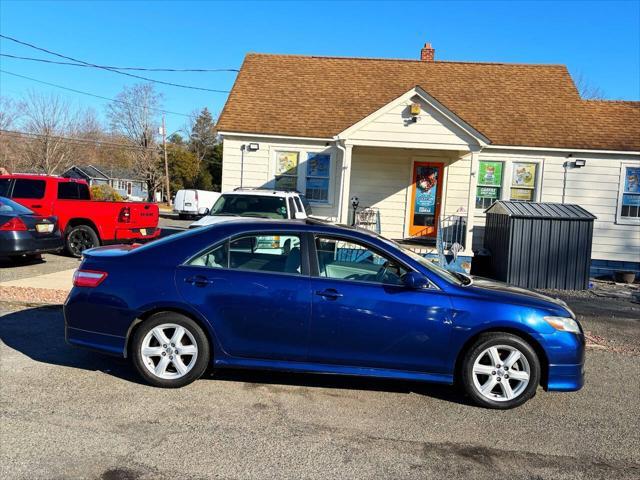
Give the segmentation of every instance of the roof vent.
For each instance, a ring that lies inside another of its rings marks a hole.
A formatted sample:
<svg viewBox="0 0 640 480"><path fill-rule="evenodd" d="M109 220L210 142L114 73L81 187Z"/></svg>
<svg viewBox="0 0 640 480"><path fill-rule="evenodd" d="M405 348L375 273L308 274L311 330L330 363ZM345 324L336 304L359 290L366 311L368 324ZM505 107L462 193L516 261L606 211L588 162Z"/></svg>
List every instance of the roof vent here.
<svg viewBox="0 0 640 480"><path fill-rule="evenodd" d="M434 62L435 56L435 51L432 47L430 43L425 43L424 47L421 50L421 61L430 62Z"/></svg>

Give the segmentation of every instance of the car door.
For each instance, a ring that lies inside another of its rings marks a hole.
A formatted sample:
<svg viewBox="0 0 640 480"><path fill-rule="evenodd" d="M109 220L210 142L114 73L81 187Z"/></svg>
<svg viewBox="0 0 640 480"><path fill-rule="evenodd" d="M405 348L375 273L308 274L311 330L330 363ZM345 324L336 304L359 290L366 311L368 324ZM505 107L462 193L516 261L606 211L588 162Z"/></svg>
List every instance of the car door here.
<svg viewBox="0 0 640 480"><path fill-rule="evenodd" d="M409 268L390 255L361 240L345 237L314 235L312 261L317 262L317 276L312 277L313 303L308 355L309 361L354 366L430 372L443 372L451 331L452 307L449 298L434 285L432 289L413 290L403 285L401 277Z"/></svg>
<svg viewBox="0 0 640 480"><path fill-rule="evenodd" d="M183 298L199 311L213 326L217 339L227 354L238 357L285 360L303 360L306 356L306 346L311 307L311 292L308 262L308 255L304 251L303 236L297 233L285 232L267 232L258 234L249 234L232 238L205 251L177 269L176 281L177 287Z"/></svg>
<svg viewBox="0 0 640 480"><path fill-rule="evenodd" d="M45 179L38 179L16 178L13 186L12 199L38 214L46 216L50 214L50 202L45 199L46 183Z"/></svg>

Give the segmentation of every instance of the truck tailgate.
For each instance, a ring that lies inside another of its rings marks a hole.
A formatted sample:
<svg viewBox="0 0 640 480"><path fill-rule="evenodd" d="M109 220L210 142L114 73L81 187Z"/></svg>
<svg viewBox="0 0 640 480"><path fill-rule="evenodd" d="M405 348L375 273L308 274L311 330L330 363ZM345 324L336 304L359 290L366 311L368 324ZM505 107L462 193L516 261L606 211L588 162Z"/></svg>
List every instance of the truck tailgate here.
<svg viewBox="0 0 640 480"><path fill-rule="evenodd" d="M157 227L159 219L159 209L157 205L152 203L138 202L129 202L125 204L129 209L130 218L128 223L130 227L149 227L153 228Z"/></svg>

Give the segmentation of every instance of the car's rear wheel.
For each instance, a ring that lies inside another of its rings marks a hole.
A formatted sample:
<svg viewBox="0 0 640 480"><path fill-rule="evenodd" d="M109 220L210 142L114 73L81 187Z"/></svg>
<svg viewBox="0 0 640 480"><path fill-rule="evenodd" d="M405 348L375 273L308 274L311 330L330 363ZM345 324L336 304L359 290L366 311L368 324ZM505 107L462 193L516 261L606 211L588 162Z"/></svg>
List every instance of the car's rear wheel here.
<svg viewBox="0 0 640 480"><path fill-rule="evenodd" d="M133 363L140 374L151 385L167 388L175 388L184 386L198 379L206 370L210 357L210 349L208 340L204 332L196 322L189 318L174 312L163 312L154 315L141 324L134 333L131 346Z"/></svg>
<svg viewBox="0 0 640 480"><path fill-rule="evenodd" d="M523 339L513 334L498 332L492 332L480 336L467 352L462 365L462 382L466 392L476 404L486 407L497 409L507 409L516 407L521 405L534 396L540 379L540 364L534 349Z"/></svg>
<svg viewBox="0 0 640 480"><path fill-rule="evenodd" d="M84 250L100 246L100 241L98 236L94 229L87 225L78 225L70 228L65 235L65 246L68 253L72 256L77 258L81 257Z"/></svg>

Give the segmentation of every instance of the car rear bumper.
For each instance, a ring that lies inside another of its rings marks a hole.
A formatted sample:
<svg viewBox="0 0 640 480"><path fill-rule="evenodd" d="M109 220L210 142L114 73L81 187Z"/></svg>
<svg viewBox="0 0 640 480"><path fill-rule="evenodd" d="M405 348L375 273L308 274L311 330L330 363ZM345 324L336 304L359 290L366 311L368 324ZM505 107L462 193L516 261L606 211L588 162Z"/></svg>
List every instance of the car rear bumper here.
<svg viewBox="0 0 640 480"><path fill-rule="evenodd" d="M154 227L140 228L120 228L116 229L115 236L115 241L127 241L144 240L148 240L156 238L160 235L160 228Z"/></svg>
<svg viewBox="0 0 640 480"><path fill-rule="evenodd" d="M60 251L63 247L63 241L59 232L51 236L41 237L34 233L29 231L11 231L9 232L0 232L0 255L5 255L10 256L37 253L42 253Z"/></svg>

